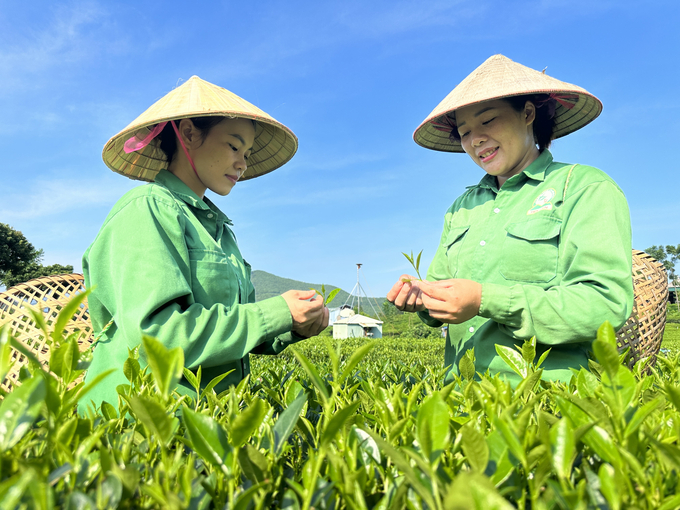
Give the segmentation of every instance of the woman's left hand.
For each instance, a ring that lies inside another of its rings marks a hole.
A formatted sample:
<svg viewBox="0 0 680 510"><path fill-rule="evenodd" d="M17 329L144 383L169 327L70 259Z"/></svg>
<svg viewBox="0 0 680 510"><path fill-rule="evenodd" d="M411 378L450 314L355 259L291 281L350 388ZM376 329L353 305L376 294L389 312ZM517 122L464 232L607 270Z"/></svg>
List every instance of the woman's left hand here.
<svg viewBox="0 0 680 510"><path fill-rule="evenodd" d="M427 309L431 317L445 323L460 324L478 315L481 303L482 285L471 280L461 279L450 279L435 282L421 281L419 285L423 304Z"/></svg>

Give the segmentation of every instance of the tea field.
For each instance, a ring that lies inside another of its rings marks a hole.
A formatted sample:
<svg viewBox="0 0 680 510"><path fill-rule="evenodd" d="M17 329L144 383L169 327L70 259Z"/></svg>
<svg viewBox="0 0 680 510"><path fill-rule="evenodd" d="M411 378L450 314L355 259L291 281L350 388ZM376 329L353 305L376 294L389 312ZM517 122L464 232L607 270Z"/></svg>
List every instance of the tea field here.
<svg viewBox="0 0 680 510"><path fill-rule="evenodd" d="M473 352L459 366L461 376L445 386L442 337L388 337L374 341L360 339L338 342L325 335L299 343L279 357L252 357L252 375L218 396L212 389L218 381L202 381L202 373L185 370L182 350L168 350L153 338L145 337L139 349L132 352L124 367L129 384L118 386L119 401L81 415L75 414L75 403L87 400L88 387L78 380L89 360L79 353L75 337L64 337L60 331L74 309L68 305L56 321L53 330L41 324L53 343L48 371L34 359L22 373L22 384L0 402L0 508L41 509L65 508L274 509L647 509L671 510L679 507L680 437L680 357L662 355L651 368L640 362L630 370L616 351L614 330L605 322L592 346L596 358L589 370L577 371L570 384L543 382L534 342L528 341L515 350L499 348L499 353L523 381L514 389L498 378L475 373ZM21 347L0 330L0 378L10 369L10 346ZM193 396L174 392L182 376L197 390Z"/></svg>

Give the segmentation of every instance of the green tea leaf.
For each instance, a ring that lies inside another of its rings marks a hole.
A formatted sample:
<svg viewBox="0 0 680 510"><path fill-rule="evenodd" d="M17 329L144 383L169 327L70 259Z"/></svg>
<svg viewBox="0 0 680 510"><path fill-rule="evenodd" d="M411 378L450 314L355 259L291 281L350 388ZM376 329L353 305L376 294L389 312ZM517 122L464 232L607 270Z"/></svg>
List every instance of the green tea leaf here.
<svg viewBox="0 0 680 510"><path fill-rule="evenodd" d="M12 477L5 480L0 484L0 508L9 509L19 508L19 504L30 483L35 479L35 473L32 469L27 472L17 474Z"/></svg>
<svg viewBox="0 0 680 510"><path fill-rule="evenodd" d="M259 428L269 409L262 400L257 399L238 415L232 424L230 432L231 439L231 443L235 448L239 448L245 443L255 430Z"/></svg>
<svg viewBox="0 0 680 510"><path fill-rule="evenodd" d="M259 483L266 480L268 471L268 463L266 458L263 454L250 444L246 444L238 450L238 462L245 477L253 483Z"/></svg>
<svg viewBox="0 0 680 510"><path fill-rule="evenodd" d="M472 381L474 379L476 371L475 370L475 360L474 347L467 350L461 359L459 363L459 372L464 379L468 381Z"/></svg>
<svg viewBox="0 0 680 510"><path fill-rule="evenodd" d="M562 417L550 430L550 437L551 443L550 448L553 468L559 477L564 480L569 479L571 474L572 459L574 455L575 449L574 431L568 420Z"/></svg>
<svg viewBox="0 0 680 510"><path fill-rule="evenodd" d="M130 407L135 415L149 431L153 433L162 444L167 445L172 438L174 430L172 420L168 415L164 407L155 400L145 397L133 395L130 400Z"/></svg>
<svg viewBox="0 0 680 510"><path fill-rule="evenodd" d="M434 462L441 454L448 443L450 438L449 415L449 408L442 398L438 391L425 399L418 412L416 422L416 431L419 443L426 457L430 462Z"/></svg>
<svg viewBox="0 0 680 510"><path fill-rule="evenodd" d="M340 288L336 288L331 291L326 299L324 304L327 305L331 303L335 297L340 291L341 290Z"/></svg>
<svg viewBox="0 0 680 510"><path fill-rule="evenodd" d="M158 340L150 336L144 335L142 341L148 362L154 377L156 384L163 399L166 400L177 385L183 373L184 363L184 354L180 346L169 350Z"/></svg>
<svg viewBox="0 0 680 510"><path fill-rule="evenodd" d="M73 337L69 340L65 341L57 348L52 351L50 355L50 370L63 379L68 385L72 371L76 369L79 356L79 349L77 343Z"/></svg>
<svg viewBox="0 0 680 510"><path fill-rule="evenodd" d="M302 353L298 351L293 351L294 356L302 366L304 370L310 378L312 383L321 394L326 402L330 397L326 385L316 369Z"/></svg>
<svg viewBox="0 0 680 510"><path fill-rule="evenodd" d="M601 341L611 346L615 349L617 349L617 344L616 333L613 328L609 321L605 321L598 329L597 334L597 340Z"/></svg>
<svg viewBox="0 0 680 510"><path fill-rule="evenodd" d="M461 444L466 459L473 471L484 473L488 464L489 458L489 448L483 435L479 432L470 424L462 427L460 431L462 437Z"/></svg>
<svg viewBox="0 0 680 510"><path fill-rule="evenodd" d="M7 395L0 405L0 452L4 452L15 445L33 425L39 414L46 395L45 382L42 377L34 377L26 381Z"/></svg>
<svg viewBox="0 0 680 510"><path fill-rule="evenodd" d="M182 411L185 425L192 446L198 455L211 464L227 473L224 461L228 455L232 450L229 444L226 432L216 420L209 416L193 411L186 407L182 407Z"/></svg>
<svg viewBox="0 0 680 510"><path fill-rule="evenodd" d="M507 346L496 344L495 347L496 351L499 355L511 369L521 377L526 378L528 371L527 363L522 357L522 355L515 350Z"/></svg>
<svg viewBox="0 0 680 510"><path fill-rule="evenodd" d="M604 369L611 379L613 379L621 366L617 349L608 342L597 339L592 344L593 351L598 362Z"/></svg>
<svg viewBox="0 0 680 510"><path fill-rule="evenodd" d="M536 338L535 336L530 339L525 341L522 346L522 356L527 365L531 365L534 362L536 354Z"/></svg>
<svg viewBox="0 0 680 510"><path fill-rule="evenodd" d="M600 483L600 490L613 510L619 510L621 507L621 498L622 492L619 491L615 480L615 473L614 468L610 465L603 463L599 469L598 476Z"/></svg>
<svg viewBox="0 0 680 510"><path fill-rule="evenodd" d="M307 399L306 394L302 391L301 391L291 405L282 412L274 426L273 429L275 439L274 452L277 457L279 456L285 443L292 432L299 418L302 409Z"/></svg>
<svg viewBox="0 0 680 510"><path fill-rule="evenodd" d="M9 328L4 326L0 328L0 381L3 381L13 364L11 356L12 351L9 334Z"/></svg>
<svg viewBox="0 0 680 510"><path fill-rule="evenodd" d="M76 311L78 309L89 294L91 290L87 288L86 290L70 298L70 299L64 306L59 313L52 332L51 335L55 346L56 344L57 346L62 339L65 327L72 318Z"/></svg>
<svg viewBox="0 0 680 510"><path fill-rule="evenodd" d="M355 414L356 410L360 406L360 401L357 401L350 404L346 407L335 413L325 428L322 434L320 442L322 446L326 446L334 437L351 416Z"/></svg>
<svg viewBox="0 0 680 510"><path fill-rule="evenodd" d="M354 351L347 362L343 370L338 382L341 383L347 379L352 373L355 368L366 356L375 346L377 342L370 342L361 346Z"/></svg>
<svg viewBox="0 0 680 510"><path fill-rule="evenodd" d="M516 433L512 429L509 424L500 418L495 418L493 421L495 427L498 429L506 443L510 452L526 468L527 466L527 458L526 453L522 444Z"/></svg>

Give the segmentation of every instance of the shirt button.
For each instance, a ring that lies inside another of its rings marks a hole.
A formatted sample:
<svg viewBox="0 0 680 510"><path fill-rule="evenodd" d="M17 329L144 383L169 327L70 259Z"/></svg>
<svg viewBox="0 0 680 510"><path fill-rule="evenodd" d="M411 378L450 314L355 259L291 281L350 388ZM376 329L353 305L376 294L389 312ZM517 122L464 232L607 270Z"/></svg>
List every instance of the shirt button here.
<svg viewBox="0 0 680 510"><path fill-rule="evenodd" d="M494 213L498 214L500 211L500 209L499 208L495 208L494 211Z"/></svg>
<svg viewBox="0 0 680 510"><path fill-rule="evenodd" d="M212 213L208 213L207 216L209 218L213 218L214 215Z"/></svg>
<svg viewBox="0 0 680 510"><path fill-rule="evenodd" d="M473 333L474 331L474 327L470 327L469 330L470 333Z"/></svg>
<svg viewBox="0 0 680 510"><path fill-rule="evenodd" d="M481 242L480 240L480 245L483 246L485 246L486 243L483 239Z"/></svg>

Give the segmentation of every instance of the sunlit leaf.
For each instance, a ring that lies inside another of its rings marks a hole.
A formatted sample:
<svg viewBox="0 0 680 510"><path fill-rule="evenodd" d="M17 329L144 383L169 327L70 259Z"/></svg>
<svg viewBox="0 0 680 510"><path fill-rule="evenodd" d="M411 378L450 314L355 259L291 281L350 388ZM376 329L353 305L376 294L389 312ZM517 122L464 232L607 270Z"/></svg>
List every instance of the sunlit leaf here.
<svg viewBox="0 0 680 510"><path fill-rule="evenodd" d="M262 400L256 399L253 403L241 412L234 421L230 429L231 444L236 448L241 447L261 424L269 409Z"/></svg>
<svg viewBox="0 0 680 510"><path fill-rule="evenodd" d="M0 452L4 452L16 444L31 427L38 416L46 395L45 382L41 377L35 377L26 381L7 395L0 405Z"/></svg>
<svg viewBox="0 0 680 510"><path fill-rule="evenodd" d="M418 411L416 422L416 430L419 443L426 457L432 462L440 455L448 444L450 436L449 417L449 409L447 404L443 400L440 394L437 392L426 398Z"/></svg>
<svg viewBox="0 0 680 510"><path fill-rule="evenodd" d="M461 428L460 433L462 435L461 444L466 459L470 466L474 471L483 473L486 469L489 459L489 449L484 436L471 425L467 425Z"/></svg>
<svg viewBox="0 0 680 510"><path fill-rule="evenodd" d="M554 470L561 479L567 479L570 477L572 460L575 450L575 444L573 431L572 427L567 419L561 419L551 428L550 433L551 447L550 445L552 463Z"/></svg>
<svg viewBox="0 0 680 510"><path fill-rule="evenodd" d="M275 438L274 453L278 456L281 452L284 443L285 443L292 432L299 418L302 409L307 399L306 395L302 390L289 407L283 411L274 425L273 430Z"/></svg>
<svg viewBox="0 0 680 510"><path fill-rule="evenodd" d="M608 342L599 339L594 341L592 345L593 351L598 362L604 369L611 379L613 379L621 366L617 349Z"/></svg>
<svg viewBox="0 0 680 510"><path fill-rule="evenodd" d="M321 394L325 400L328 400L330 397L328 390L325 383L320 376L317 370L309 361L303 354L297 351L293 351L294 355L304 370L311 379L312 383Z"/></svg>
<svg viewBox="0 0 680 510"><path fill-rule="evenodd" d="M495 347L496 351L499 355L511 369L521 377L524 378L527 376L528 370L527 364L520 353L513 349L507 346L496 344Z"/></svg>
<svg viewBox="0 0 680 510"><path fill-rule="evenodd" d="M361 346L354 351L347 362L343 370L338 382L342 383L344 381L350 376L355 368L366 356L375 346L377 344L374 342L370 342Z"/></svg>
<svg viewBox="0 0 680 510"><path fill-rule="evenodd" d="M133 395L130 400L130 405L133 412L138 419L159 439L162 444L167 444L172 437L174 431L171 417L167 413L164 407L155 400L145 397Z"/></svg>
<svg viewBox="0 0 680 510"><path fill-rule="evenodd" d="M351 416L355 414L356 410L360 404L360 402L356 401L337 412L334 415L328 423L322 434L320 442L322 446L326 446L334 437Z"/></svg>
<svg viewBox="0 0 680 510"><path fill-rule="evenodd" d="M64 330L69 321L71 321L76 311L87 297L92 289L88 289L72 297L69 300L60 311L54 324L52 334L54 345L58 345L62 338Z"/></svg>
<svg viewBox="0 0 680 510"><path fill-rule="evenodd" d="M182 410L184 421L188 435L194 450L205 460L214 466L221 469L226 472L224 461L231 450L226 433L219 423L211 417L191 410L185 407Z"/></svg>
<svg viewBox="0 0 680 510"><path fill-rule="evenodd" d="M144 335L142 341L147 360L153 374L156 384L163 399L167 399L170 393L174 390L182 376L184 365L184 354L180 346L169 350L158 340L150 336Z"/></svg>

